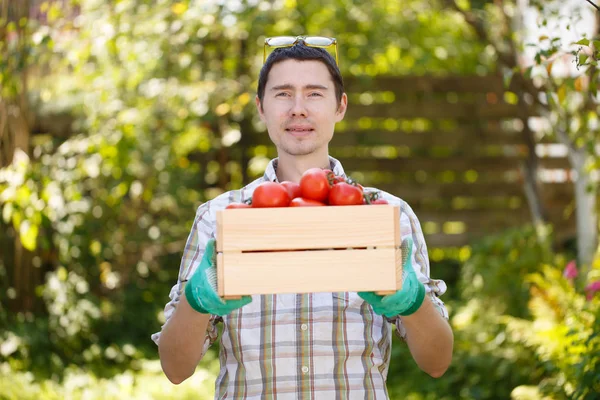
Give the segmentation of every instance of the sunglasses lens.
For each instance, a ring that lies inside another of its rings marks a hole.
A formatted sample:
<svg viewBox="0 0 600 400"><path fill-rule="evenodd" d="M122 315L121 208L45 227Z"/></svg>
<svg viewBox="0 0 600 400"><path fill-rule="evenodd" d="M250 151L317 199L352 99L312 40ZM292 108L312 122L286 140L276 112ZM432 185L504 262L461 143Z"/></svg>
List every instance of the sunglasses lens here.
<svg viewBox="0 0 600 400"><path fill-rule="evenodd" d="M334 39L326 37L314 36L309 36L311 37L306 37L304 40L306 44L316 46L329 46L333 44L334 40Z"/></svg>
<svg viewBox="0 0 600 400"><path fill-rule="evenodd" d="M277 37L267 38L266 44L270 46L281 46L290 45L294 43L296 39L295 37L289 36L281 36Z"/></svg>

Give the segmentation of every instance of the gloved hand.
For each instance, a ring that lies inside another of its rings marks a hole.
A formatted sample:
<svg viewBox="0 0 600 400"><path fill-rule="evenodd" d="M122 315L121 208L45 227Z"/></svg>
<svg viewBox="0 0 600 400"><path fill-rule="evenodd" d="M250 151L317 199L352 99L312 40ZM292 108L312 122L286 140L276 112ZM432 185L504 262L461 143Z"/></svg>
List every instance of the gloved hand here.
<svg viewBox="0 0 600 400"><path fill-rule="evenodd" d="M185 295L188 302L193 309L201 313L208 314L208 313L222 316L231 313L232 311L242 307L252 301L251 296L243 296L239 299L233 300L225 300L219 297L217 290L217 278L216 263L215 240L211 238L207 244L204 255L199 266L185 286Z"/></svg>
<svg viewBox="0 0 600 400"><path fill-rule="evenodd" d="M359 296L371 305L376 314L383 315L390 318L398 315L407 316L417 311L423 302L425 297L425 287L418 279L411 264L413 243L411 238L407 238L401 244L403 263L403 278L402 289L391 295L380 296L372 292L358 292Z"/></svg>

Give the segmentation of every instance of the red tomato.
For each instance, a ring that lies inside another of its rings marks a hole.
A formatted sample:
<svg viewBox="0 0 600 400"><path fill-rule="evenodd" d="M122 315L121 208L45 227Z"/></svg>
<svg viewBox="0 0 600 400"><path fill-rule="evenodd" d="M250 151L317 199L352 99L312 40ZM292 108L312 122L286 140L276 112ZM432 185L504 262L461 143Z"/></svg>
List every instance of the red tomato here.
<svg viewBox="0 0 600 400"><path fill-rule="evenodd" d="M300 197L298 197L293 199L290 203L289 207L305 207L320 206L324 206L326 205L322 202L317 201L315 200L307 199Z"/></svg>
<svg viewBox="0 0 600 400"><path fill-rule="evenodd" d="M301 197L301 192L300 185L297 183L289 181L284 181L280 183L282 184L281 185L285 187L288 192L290 199L295 199L293 198Z"/></svg>
<svg viewBox="0 0 600 400"><path fill-rule="evenodd" d="M361 190L357 187L344 182L334 184L329 194L329 205L363 205L363 194Z"/></svg>
<svg viewBox="0 0 600 400"><path fill-rule="evenodd" d="M243 203L239 203L233 202L235 203L231 203L225 207L227 208L225 209L238 209L247 208L251 208L253 207L249 204Z"/></svg>
<svg viewBox="0 0 600 400"><path fill-rule="evenodd" d="M300 186L303 199L304 198L323 202L327 199L330 188L330 182L326 171L319 168L311 168L304 172L300 180Z"/></svg>
<svg viewBox="0 0 600 400"><path fill-rule="evenodd" d="M387 200L380 198L378 199L374 200L369 203L373 205L384 204L389 204Z"/></svg>
<svg viewBox="0 0 600 400"><path fill-rule="evenodd" d="M287 207L290 202L290 197L286 188L279 183L275 182L263 182L255 190L252 197L252 207L256 208L279 207Z"/></svg>
<svg viewBox="0 0 600 400"><path fill-rule="evenodd" d="M342 182L346 182L346 179L344 177L340 176L334 176L333 180L333 184Z"/></svg>

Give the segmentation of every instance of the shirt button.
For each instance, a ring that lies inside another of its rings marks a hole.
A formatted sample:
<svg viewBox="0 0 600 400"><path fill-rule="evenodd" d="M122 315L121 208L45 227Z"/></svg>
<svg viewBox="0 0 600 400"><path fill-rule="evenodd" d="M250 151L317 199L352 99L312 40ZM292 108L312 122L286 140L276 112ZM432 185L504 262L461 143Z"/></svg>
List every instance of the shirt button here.
<svg viewBox="0 0 600 400"><path fill-rule="evenodd" d="M308 373L309 368L307 366L303 366L302 368L302 372L305 374Z"/></svg>
<svg viewBox="0 0 600 400"><path fill-rule="evenodd" d="M309 328L308 327L307 324L302 324L301 327L302 330L305 331Z"/></svg>

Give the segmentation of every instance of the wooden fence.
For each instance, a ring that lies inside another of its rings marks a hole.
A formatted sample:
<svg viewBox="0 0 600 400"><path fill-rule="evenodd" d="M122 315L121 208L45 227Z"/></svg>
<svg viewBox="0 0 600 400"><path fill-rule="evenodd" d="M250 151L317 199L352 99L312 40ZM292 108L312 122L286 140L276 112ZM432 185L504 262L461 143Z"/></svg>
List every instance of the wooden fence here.
<svg viewBox="0 0 600 400"><path fill-rule="evenodd" d="M390 192L406 200L420 218L429 247L450 247L468 245L474 238L531 222L531 217L524 189L523 164L528 154L524 131L533 112L526 107L512 103L513 93L505 91L501 78L496 76L444 77L379 77L371 79L350 79L345 82L350 104L345 119L339 126L330 147L330 154L341 161L349 174L365 184ZM550 221L554 223L562 240L574 235L573 200L572 183L568 179L562 182L542 182L542 201L548 211ZM552 156L539 157L539 166L548 176L570 176L567 155ZM269 146L267 134L258 134L245 142ZM542 140L537 149L551 143ZM269 155L275 154L271 146Z"/></svg>
<svg viewBox="0 0 600 400"><path fill-rule="evenodd" d="M430 247L452 247L465 245L484 234L493 233L532 221L524 189L523 164L528 155L525 132L532 110L510 101L515 95L505 90L500 76L453 76L449 77L409 76L403 77L352 78L345 81L350 106L345 119L338 125L330 147L331 155L341 160L347 172L362 183L385 190L400 197L409 203L421 221ZM567 178L543 182L541 195L550 220L556 227L559 241L574 236L574 198L567 154L556 156L540 155L539 165L547 177ZM230 149L229 154L211 152L194 159L203 162L213 159L224 165L229 161L240 162L245 170L255 147L264 145L270 158L277 154L266 133L253 131L250 116L240 123L243 132L241 141ZM53 136L69 136L71 116L37 117L33 133L52 131ZM229 181L225 173L217 184L223 186ZM545 139L537 142L539 146L554 145Z"/></svg>
<svg viewBox="0 0 600 400"><path fill-rule="evenodd" d="M351 99L363 104L351 106L348 117L348 127L334 138L331 150L332 155L338 155L348 172L363 171L371 175L369 183L400 196L413 207L423 226L429 246L437 247L460 246L470 243L472 239L531 221L531 217L523 186L523 164L528 154L524 130L533 114L532 110L511 100L517 96L504 89L501 76L436 78L430 77L379 78L369 81L351 80L346 84ZM569 212L573 199L572 182L543 182L541 194L550 219L559 229L562 240L574 234L574 220ZM565 155L556 157L544 156L539 159L539 168L555 174L570 169ZM343 147L354 144L384 147L373 157L345 157Z"/></svg>
<svg viewBox="0 0 600 400"><path fill-rule="evenodd" d="M342 162L348 174L367 186L374 186L403 198L414 210L419 218L430 249L465 246L483 235L522 225L532 220L523 185L525 181L522 166L528 155L526 132L531 110L511 103L511 94L505 92L500 78L492 76L480 77L381 77L365 80L355 78L347 80L346 88L350 101L347 117L338 125L329 152ZM541 156L539 164L548 179L542 186L542 199L550 220L555 225L558 239L563 240L574 236L574 198L567 157L560 154L556 156ZM12 307L19 310L33 310L34 286L42 280L42 269L33 267L34 254L23 249L10 228L7 235L0 235L0 242L5 264L14 266L8 277L18 296ZM246 182L254 178L248 174L251 155L260 145L263 154L266 146L268 157L274 157L276 152L266 133L253 131L252 116L241 121L242 140L227 150L222 148L191 157L202 162L215 161L225 167L230 160L240 163ZM71 135L72 115L62 114L50 116L37 116L31 125L31 134L48 133L55 137L66 138ZM217 186L224 187L230 181L225 168L221 168ZM542 139L537 146L552 144ZM563 179L551 182L553 176Z"/></svg>

